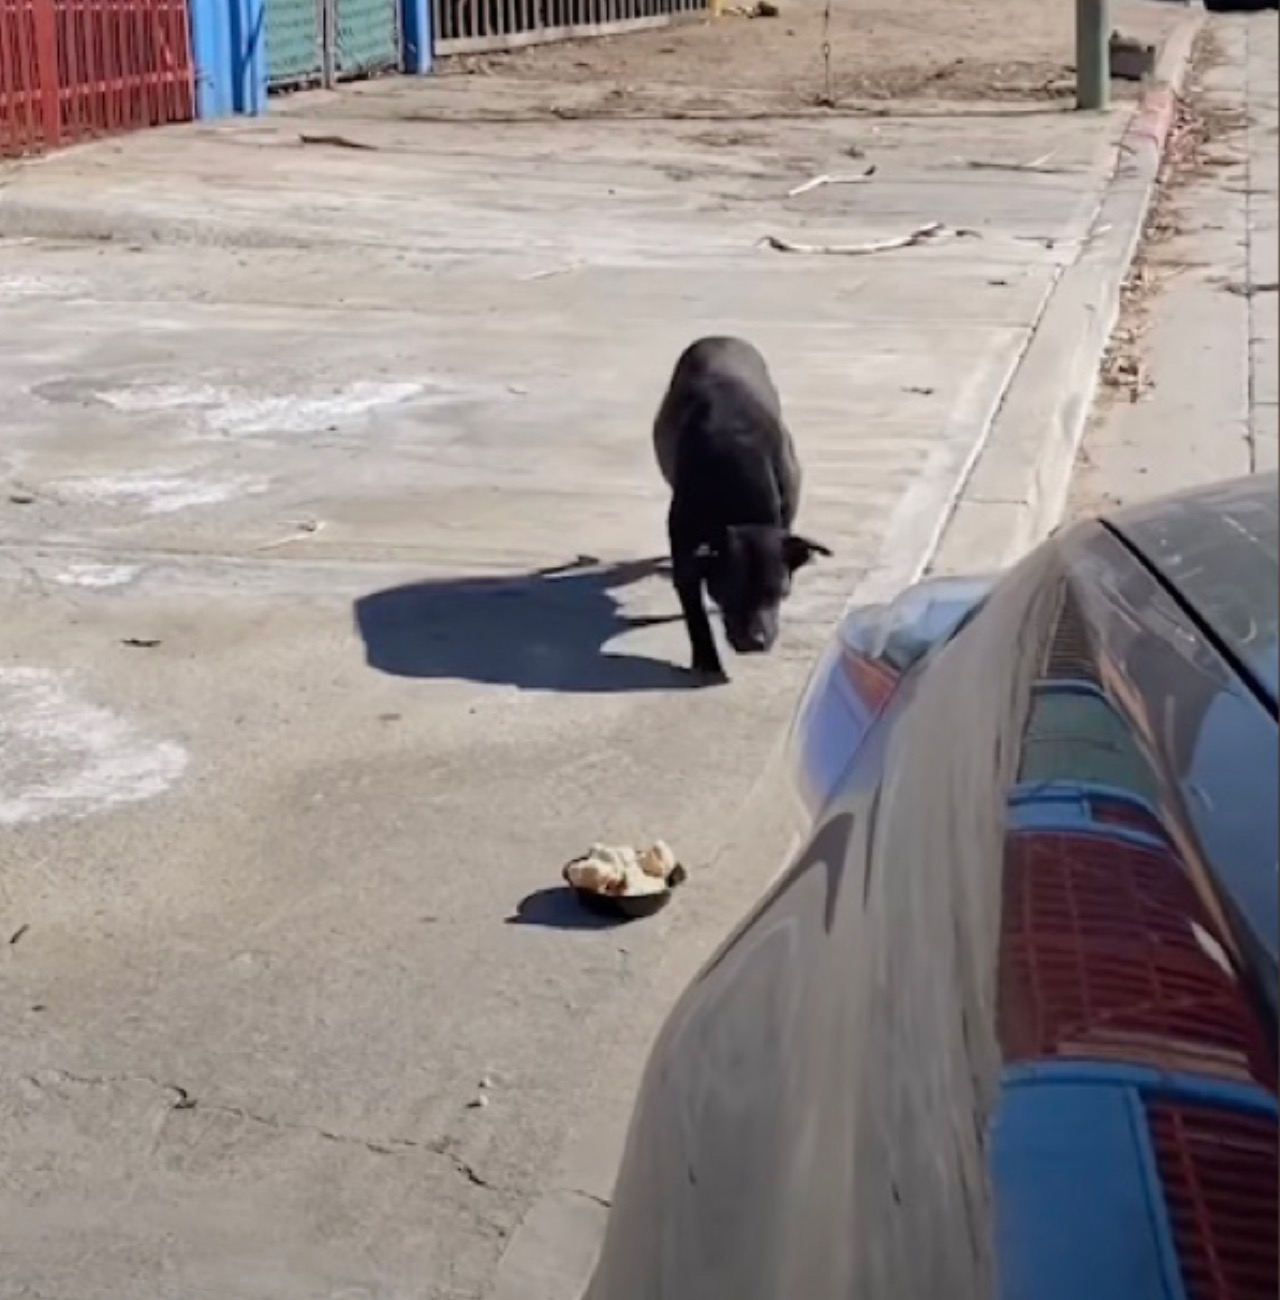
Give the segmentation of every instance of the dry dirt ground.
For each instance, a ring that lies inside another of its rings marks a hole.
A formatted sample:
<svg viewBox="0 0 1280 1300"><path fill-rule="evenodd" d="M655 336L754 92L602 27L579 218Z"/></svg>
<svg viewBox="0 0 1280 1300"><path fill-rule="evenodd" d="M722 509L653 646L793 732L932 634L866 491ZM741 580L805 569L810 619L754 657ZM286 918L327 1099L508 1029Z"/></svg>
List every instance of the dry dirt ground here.
<svg viewBox="0 0 1280 1300"><path fill-rule="evenodd" d="M924 0L890 5L878 0L780 0L777 17L747 17L743 5L728 7L720 18L630 34L541 46L510 54L460 57L444 61L441 72L559 83L590 83L604 90L598 111L623 113L651 109L668 89L684 112L715 110L729 91L737 103L745 92L773 111L836 104L989 100L1069 103L1073 91L1074 7L1065 0ZM1185 12L1183 4L1146 0L1113 0L1112 25L1127 35L1158 43Z"/></svg>

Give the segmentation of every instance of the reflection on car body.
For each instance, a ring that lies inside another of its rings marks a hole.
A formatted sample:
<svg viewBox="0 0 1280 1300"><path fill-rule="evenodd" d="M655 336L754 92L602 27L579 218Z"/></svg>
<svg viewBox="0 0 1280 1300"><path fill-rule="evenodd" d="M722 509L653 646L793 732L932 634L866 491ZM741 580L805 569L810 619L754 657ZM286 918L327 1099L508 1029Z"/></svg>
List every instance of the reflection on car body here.
<svg viewBox="0 0 1280 1300"><path fill-rule="evenodd" d="M1239 546L1271 576L1222 634L1202 624L1199 605L1177 585L1175 556L1195 555L1198 590L1211 589L1205 565L1232 565L1231 528L1216 528L1217 550L1173 545L1174 526L1157 513L1068 529L999 581L938 590L913 606L948 610L913 641L910 603L848 619L803 697L790 747L805 846L677 1004L654 1048L640 1093L590 1300L889 1300L1000 1296L1005 1300L1256 1300L1276 1295L1276 718L1270 666L1278 622L1275 478L1173 506L1182 528L1194 530L1203 511L1251 521ZM1163 541L1159 564L1143 555L1153 529Z"/></svg>

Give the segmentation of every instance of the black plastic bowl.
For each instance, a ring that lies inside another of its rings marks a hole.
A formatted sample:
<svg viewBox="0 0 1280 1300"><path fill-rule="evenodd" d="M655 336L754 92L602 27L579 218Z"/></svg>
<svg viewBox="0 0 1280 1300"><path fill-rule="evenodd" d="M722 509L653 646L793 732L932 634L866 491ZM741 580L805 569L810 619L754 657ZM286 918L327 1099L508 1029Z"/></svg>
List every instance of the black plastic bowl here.
<svg viewBox="0 0 1280 1300"><path fill-rule="evenodd" d="M584 908L597 914L613 918L642 919L653 915L664 908L670 900L673 890L687 878L687 872L681 864L677 863L667 877L666 888L652 893L633 895L610 895L572 885L570 887ZM568 879L566 866L564 874L567 883Z"/></svg>

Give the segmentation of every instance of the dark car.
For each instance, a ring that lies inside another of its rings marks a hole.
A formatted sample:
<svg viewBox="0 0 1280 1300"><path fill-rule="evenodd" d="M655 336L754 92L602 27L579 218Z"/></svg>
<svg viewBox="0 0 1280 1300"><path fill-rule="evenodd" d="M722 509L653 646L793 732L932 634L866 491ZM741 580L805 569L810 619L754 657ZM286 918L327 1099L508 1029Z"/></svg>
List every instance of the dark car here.
<svg viewBox="0 0 1280 1300"><path fill-rule="evenodd" d="M801 841L764 897L686 990L657 1039L641 1086L589 1300L1273 1300L1277 1293L1277 887L1278 485L1274 475L1221 486L1069 528L994 582L928 582L887 607L851 612L816 670L796 717L789 765L798 799L784 816L781 793L757 814L801 829Z"/></svg>

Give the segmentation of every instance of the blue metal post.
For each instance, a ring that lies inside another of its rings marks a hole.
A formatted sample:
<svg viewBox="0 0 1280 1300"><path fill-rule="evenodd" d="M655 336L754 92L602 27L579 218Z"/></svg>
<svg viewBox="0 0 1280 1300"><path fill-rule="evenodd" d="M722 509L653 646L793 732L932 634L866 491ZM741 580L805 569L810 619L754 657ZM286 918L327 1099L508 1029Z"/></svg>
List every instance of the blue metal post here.
<svg viewBox="0 0 1280 1300"><path fill-rule="evenodd" d="M229 5L232 16L232 53L236 92L235 112L248 115L264 115L267 110L267 51L266 0L223 0Z"/></svg>
<svg viewBox="0 0 1280 1300"><path fill-rule="evenodd" d="M267 80L265 38L265 0L190 0L190 21L196 88L196 115L203 120L238 114L262 115L267 107Z"/></svg>
<svg viewBox="0 0 1280 1300"><path fill-rule="evenodd" d="M433 45L431 25L430 0L401 0L402 66L405 73L411 75L423 75L431 72Z"/></svg>
<svg viewBox="0 0 1280 1300"><path fill-rule="evenodd" d="M233 112L231 90L227 0L189 0L189 16L196 95L196 117L203 120L223 117Z"/></svg>

